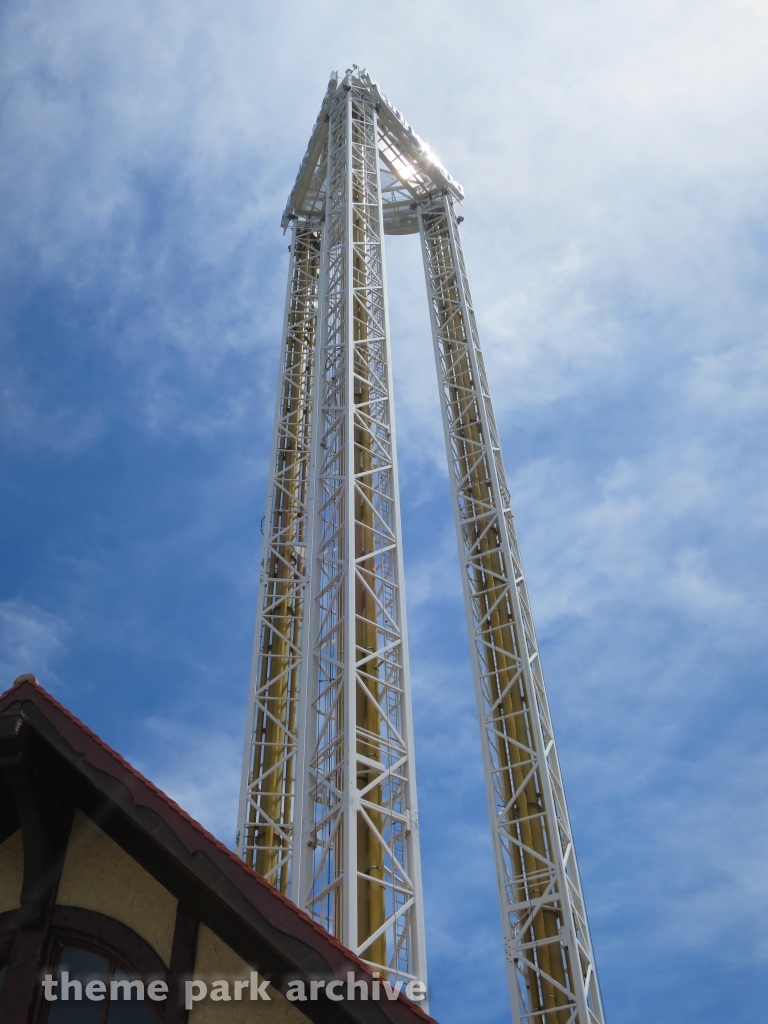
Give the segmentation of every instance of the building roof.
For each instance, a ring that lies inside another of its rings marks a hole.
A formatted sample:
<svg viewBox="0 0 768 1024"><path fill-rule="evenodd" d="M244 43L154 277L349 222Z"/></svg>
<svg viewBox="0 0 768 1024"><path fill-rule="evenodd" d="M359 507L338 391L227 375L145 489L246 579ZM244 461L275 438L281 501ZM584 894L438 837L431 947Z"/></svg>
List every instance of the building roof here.
<svg viewBox="0 0 768 1024"><path fill-rule="evenodd" d="M24 716L29 753L38 775L49 780L56 791L66 790L72 801L239 955L279 988L281 977L345 977L350 970L359 978L371 978L371 969L233 853L40 686L33 675L23 675L0 698L0 716ZM423 1024L434 1019L401 994L396 1001L301 1002L300 1011L314 1021L356 1021L360 1024ZM0 842L16 825L13 805L0 791Z"/></svg>

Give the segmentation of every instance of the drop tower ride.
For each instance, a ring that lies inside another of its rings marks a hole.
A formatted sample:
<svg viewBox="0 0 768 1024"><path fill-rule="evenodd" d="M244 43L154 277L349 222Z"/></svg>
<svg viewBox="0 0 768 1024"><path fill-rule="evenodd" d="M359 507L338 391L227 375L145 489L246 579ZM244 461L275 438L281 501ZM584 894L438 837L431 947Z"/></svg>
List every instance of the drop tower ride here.
<svg viewBox="0 0 768 1024"><path fill-rule="evenodd" d="M460 187L364 70L355 67L342 77L332 76L281 223L292 233L236 845L244 859L337 938L391 981L426 980L424 928L384 249L384 234L420 233L468 629L514 1024L604 1024L581 886L509 494L454 207L465 198Z"/></svg>

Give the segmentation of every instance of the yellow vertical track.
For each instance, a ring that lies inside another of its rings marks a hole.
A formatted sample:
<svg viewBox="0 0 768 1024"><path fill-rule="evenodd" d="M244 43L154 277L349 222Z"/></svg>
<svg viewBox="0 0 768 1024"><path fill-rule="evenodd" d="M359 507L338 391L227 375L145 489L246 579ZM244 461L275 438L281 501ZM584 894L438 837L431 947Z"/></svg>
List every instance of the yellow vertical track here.
<svg viewBox="0 0 768 1024"><path fill-rule="evenodd" d="M355 752L379 763L381 757L380 742L381 727L379 659L373 656L378 648L376 624L377 612L372 594L376 568L374 554L376 547L373 486L373 441L367 417L372 397L367 346L370 311L368 307L368 270L361 252L365 252L369 228L365 215L365 190L361 186L366 172L364 127L361 123L361 107L354 105L350 127L352 134L352 252L354 376L353 391L355 410L354 445L355 506L354 510L355 590L356 695ZM384 923L386 915L385 890L377 881L383 881L384 853L379 840L362 815L357 815L357 858L358 944L363 945ZM355 771L357 791L365 791L368 804L381 805L381 787L376 780L376 773L358 760ZM387 965L386 936L382 935L367 947L366 958L380 965ZM368 815L379 834L383 827L382 815L369 807Z"/></svg>
<svg viewBox="0 0 768 1024"><path fill-rule="evenodd" d="M271 505L265 521L265 551L261 580L261 629L257 632L253 684L253 737L248 768L248 795L241 846L246 861L286 895L290 890L298 736L297 726L306 579L307 510L311 420L311 397L317 324L318 285L320 269L320 232L317 224L303 220L294 225L290 275L274 457Z"/></svg>
<svg viewBox="0 0 768 1024"><path fill-rule="evenodd" d="M323 341L318 364L318 451L315 474L315 567L311 583L313 622L307 733L309 738L307 816L310 833L306 855L306 909L358 955L392 981L425 980L425 962L403 590L384 277L383 222L378 165L378 137L375 104L370 85L351 74L340 84L329 110Z"/></svg>
<svg viewBox="0 0 768 1024"><path fill-rule="evenodd" d="M507 950L518 999L514 1019L530 1024L585 1024L602 1020L575 862L561 870L561 858L572 850L540 670L498 444L451 201L442 195L421 207L422 230L449 459L454 477L457 526L479 689L479 704L496 842L495 847L504 915ZM578 948L576 974L573 969L573 947ZM554 796L547 800L546 785Z"/></svg>
<svg viewBox="0 0 768 1024"><path fill-rule="evenodd" d="M453 205L465 193L363 69L356 67L331 80L282 220L294 233L257 627L238 837L243 857L362 958L394 982L426 977L410 699L382 233L421 233L469 630L514 1024L604 1024L579 875L506 481ZM382 206L379 157L396 179Z"/></svg>

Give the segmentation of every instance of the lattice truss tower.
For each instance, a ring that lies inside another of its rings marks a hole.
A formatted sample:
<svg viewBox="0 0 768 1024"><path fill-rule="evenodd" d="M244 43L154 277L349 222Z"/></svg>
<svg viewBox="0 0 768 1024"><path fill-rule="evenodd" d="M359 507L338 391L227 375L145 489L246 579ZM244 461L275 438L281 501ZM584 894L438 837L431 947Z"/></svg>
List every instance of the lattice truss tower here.
<svg viewBox="0 0 768 1024"><path fill-rule="evenodd" d="M282 221L292 238L244 758L237 844L244 859L337 938L392 981L426 980L425 949L383 235L420 233L471 651L514 1024L601 1024L603 1017L587 921L542 672L455 210L465 193L363 69L354 68L341 79L333 74Z"/></svg>

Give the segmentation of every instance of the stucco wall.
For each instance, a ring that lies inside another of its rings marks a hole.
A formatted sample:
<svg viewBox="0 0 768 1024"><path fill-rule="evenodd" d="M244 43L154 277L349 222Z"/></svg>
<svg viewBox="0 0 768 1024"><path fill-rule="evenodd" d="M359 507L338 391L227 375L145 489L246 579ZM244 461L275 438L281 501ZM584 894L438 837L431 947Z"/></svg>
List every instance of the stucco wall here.
<svg viewBox="0 0 768 1024"><path fill-rule="evenodd" d="M20 828L0 845L0 913L20 907L20 902L23 877L23 846Z"/></svg>
<svg viewBox="0 0 768 1024"><path fill-rule="evenodd" d="M269 985L270 1002L259 1001L214 1001L208 998L193 1005L188 1024L258 1024L263 1021L272 1024L307 1024L308 1020L297 1008ZM203 981L210 987L213 981L221 979L229 981L229 994L234 997L233 979L249 979L251 968L213 932L202 924L199 931L194 977Z"/></svg>
<svg viewBox="0 0 768 1024"><path fill-rule="evenodd" d="M177 902L170 893L85 815L76 811L57 898L58 903L97 911L112 917L129 926L152 946L168 966L170 959Z"/></svg>

